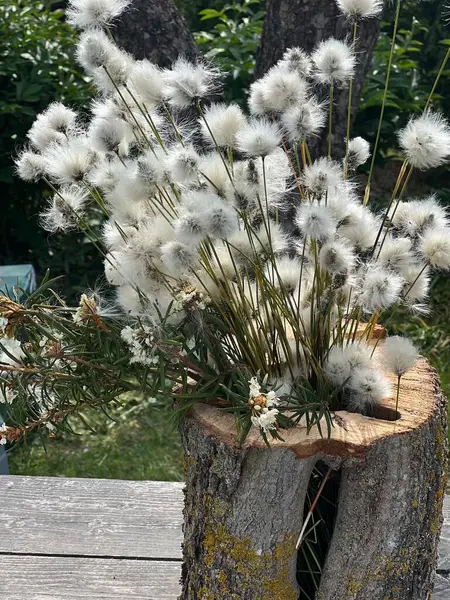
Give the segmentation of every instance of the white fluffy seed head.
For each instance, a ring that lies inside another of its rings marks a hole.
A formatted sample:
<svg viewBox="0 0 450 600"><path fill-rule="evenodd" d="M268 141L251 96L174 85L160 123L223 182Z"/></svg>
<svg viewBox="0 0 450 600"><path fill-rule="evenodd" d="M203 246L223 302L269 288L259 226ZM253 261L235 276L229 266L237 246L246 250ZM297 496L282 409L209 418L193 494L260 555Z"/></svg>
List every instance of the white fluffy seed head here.
<svg viewBox="0 0 450 600"><path fill-rule="evenodd" d="M335 223L332 217L330 210L325 206L312 205L305 202L301 204L296 213L295 220L295 225L303 235L322 242L326 241L335 233Z"/></svg>
<svg viewBox="0 0 450 600"><path fill-rule="evenodd" d="M383 0L336 0L338 7L342 13L352 19L358 20L359 19L379 16L383 9Z"/></svg>
<svg viewBox="0 0 450 600"><path fill-rule="evenodd" d="M412 243L410 239L406 237L395 237L388 235L382 245L376 262L383 267L386 268L402 272L413 264L414 258L414 254L412 250Z"/></svg>
<svg viewBox="0 0 450 600"><path fill-rule="evenodd" d="M15 161L16 171L18 175L23 181L30 182L38 182L46 173L46 161L41 155L30 151L23 151Z"/></svg>
<svg viewBox="0 0 450 600"><path fill-rule="evenodd" d="M406 157L411 165L422 170L437 167L445 163L450 155L450 128L447 121L438 113L428 111L419 117L411 119L405 128L399 132L399 143L404 152Z"/></svg>
<svg viewBox="0 0 450 600"><path fill-rule="evenodd" d="M326 157L322 157L314 161L313 165L308 165L304 167L302 178L303 183L310 192L319 198L332 191L336 191L336 188L342 183L343 179L342 168L338 163Z"/></svg>
<svg viewBox="0 0 450 600"><path fill-rule="evenodd" d="M167 157L167 165L172 174L173 181L181 185L189 185L198 175L198 171L200 158L192 145L184 146L179 145L171 149Z"/></svg>
<svg viewBox="0 0 450 600"><path fill-rule="evenodd" d="M276 260L275 265L270 260L265 269L265 278L276 288L283 288L283 290L289 294L293 294L297 288L299 284L301 268L300 260L287 257L283 257Z"/></svg>
<svg viewBox="0 0 450 600"><path fill-rule="evenodd" d="M318 134L325 124L326 120L326 115L322 105L318 103L313 99L311 99L298 106L293 106L284 112L281 117L283 126L287 133L290 141L295 143Z"/></svg>
<svg viewBox="0 0 450 600"><path fill-rule="evenodd" d="M367 312L372 313L378 310L388 308L398 301L404 285L404 279L399 275L391 271L375 265L367 265L367 271L364 278L362 286L362 293L359 299L359 303Z"/></svg>
<svg viewBox="0 0 450 600"><path fill-rule="evenodd" d="M276 124L264 119L252 119L246 126L239 131L236 137L236 145L239 151L248 156L258 156L265 157L275 151L281 142L281 133L279 128Z"/></svg>
<svg viewBox="0 0 450 600"><path fill-rule="evenodd" d="M313 53L312 57L316 70L315 75L318 81L323 84L341 84L347 82L353 77L356 61L354 54L350 46L344 42L332 38L321 42Z"/></svg>
<svg viewBox="0 0 450 600"><path fill-rule="evenodd" d="M90 149L88 141L84 136L78 136L69 139L66 144L51 144L46 150L43 156L45 157L47 171L51 179L60 184L65 185L76 183L84 179L87 174L94 164L95 158L95 153Z"/></svg>
<svg viewBox="0 0 450 600"><path fill-rule="evenodd" d="M266 105L264 91L264 84L263 80L258 80L250 85L248 104L250 113L255 116L262 116L270 112L269 107Z"/></svg>
<svg viewBox="0 0 450 600"><path fill-rule="evenodd" d="M115 92L116 88L126 82L130 71L134 61L127 53L119 49L108 37L102 30L96 29L84 31L80 37L77 46L76 56L78 61L86 71L94 80L95 83L100 90L108 93Z"/></svg>
<svg viewBox="0 0 450 600"><path fill-rule="evenodd" d="M45 114L40 114L37 118L28 132L27 136L30 141L33 148L41 152L45 151L51 143L63 143L66 141L66 137L64 133L55 129L56 128L51 127Z"/></svg>
<svg viewBox="0 0 450 600"><path fill-rule="evenodd" d="M430 283L429 268L423 269L422 266L413 266L401 271L401 274L405 279L404 288L402 294L406 301L411 303L424 301L428 297Z"/></svg>
<svg viewBox="0 0 450 600"><path fill-rule="evenodd" d="M371 362L371 353L367 345L360 343L352 343L342 347L334 346L329 352L325 361L324 368L325 374L334 386L338 387L349 381L355 369L368 368Z"/></svg>
<svg viewBox="0 0 450 600"><path fill-rule="evenodd" d="M163 98L164 92L164 79L162 71L156 65L145 59L141 60L135 61L130 70L127 83L131 93L141 101L147 109L152 108L160 104Z"/></svg>
<svg viewBox="0 0 450 600"><path fill-rule="evenodd" d="M126 132L127 128L126 124L123 120L115 118L111 119L94 118L91 122L88 134L92 143L92 147L97 151L108 153L114 153L122 155L126 155L128 151L128 144L126 140Z"/></svg>
<svg viewBox="0 0 450 600"><path fill-rule="evenodd" d="M338 232L341 237L345 238L359 250L365 250L373 246L375 242L379 226L378 218L369 210L358 204L351 204L351 210L339 225Z"/></svg>
<svg viewBox="0 0 450 600"><path fill-rule="evenodd" d="M353 412L358 412L366 415L377 403L391 395L391 385L388 379L379 370L362 367L354 370L347 387L347 391L348 395L347 400L348 409Z"/></svg>
<svg viewBox="0 0 450 600"><path fill-rule="evenodd" d="M77 217L82 215L88 196L87 191L82 187L72 185L61 188L58 192L54 194L49 206L40 214L40 221L41 225L45 230L53 233L59 231L67 231L77 226Z"/></svg>
<svg viewBox="0 0 450 600"><path fill-rule="evenodd" d="M401 231L402 234L415 238L423 233L430 228L445 228L448 224L448 217L446 209L440 205L435 196L432 196L424 200L413 200L406 202L399 202L397 206L394 206L391 212L390 217L395 228Z"/></svg>
<svg viewBox="0 0 450 600"><path fill-rule="evenodd" d="M350 140L348 144L348 153L347 162L349 170L353 170L362 165L367 161L370 155L370 145L363 137L357 137Z"/></svg>
<svg viewBox="0 0 450 600"><path fill-rule="evenodd" d="M196 259L194 251L187 245L179 241L171 241L161 247L161 258L166 273L176 276L186 275L188 271L193 269L196 263Z"/></svg>
<svg viewBox="0 0 450 600"><path fill-rule="evenodd" d="M285 51L281 60L276 64L280 67L288 71L297 73L304 78L308 78L312 72L313 64L311 59L305 51L298 47L294 47Z"/></svg>
<svg viewBox="0 0 450 600"><path fill-rule="evenodd" d="M331 241L323 245L319 253L319 261L321 269L325 270L333 274L347 274L352 270L355 264L355 257L351 248L347 245L338 241Z"/></svg>
<svg viewBox="0 0 450 600"><path fill-rule="evenodd" d="M387 338L382 348L382 362L385 369L400 377L402 376L414 366L418 358L418 353L416 348L412 342L407 338L398 336L393 336Z"/></svg>
<svg viewBox="0 0 450 600"><path fill-rule="evenodd" d="M82 29L102 27L109 24L125 10L132 0L70 0L66 13L66 18L68 23L74 26Z"/></svg>
<svg viewBox="0 0 450 600"><path fill-rule="evenodd" d="M295 71L288 71L278 66L273 66L262 80L264 103L271 113L280 113L295 105L302 105L306 100L308 88L306 81Z"/></svg>
<svg viewBox="0 0 450 600"><path fill-rule="evenodd" d="M59 102L52 102L42 115L47 121L49 127L58 132L66 134L75 129L77 114L71 109Z"/></svg>
<svg viewBox="0 0 450 600"><path fill-rule="evenodd" d="M204 138L211 146L227 147L234 148L236 143L236 136L241 129L245 127L246 123L246 118L243 112L239 106L234 104L229 105L221 104L213 104L204 111L204 118L200 119L201 130Z"/></svg>
<svg viewBox="0 0 450 600"><path fill-rule="evenodd" d="M201 62L195 64L190 62L183 58L178 58L176 62L172 65L172 69L164 71L165 93L168 103L175 108L187 108L197 103L204 98L218 91L220 87L220 71Z"/></svg>
<svg viewBox="0 0 450 600"><path fill-rule="evenodd" d="M450 269L450 228L443 229L431 228L426 231L420 238L419 247L419 251L430 266L441 269Z"/></svg>

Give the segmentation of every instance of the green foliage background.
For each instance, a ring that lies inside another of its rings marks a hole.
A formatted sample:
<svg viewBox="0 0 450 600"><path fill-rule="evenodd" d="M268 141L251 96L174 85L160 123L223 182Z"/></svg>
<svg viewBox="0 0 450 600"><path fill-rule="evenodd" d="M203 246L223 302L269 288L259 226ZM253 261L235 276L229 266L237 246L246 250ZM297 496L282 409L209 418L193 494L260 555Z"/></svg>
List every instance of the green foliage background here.
<svg viewBox="0 0 450 600"><path fill-rule="evenodd" d="M0 195L1 201L0 264L32 263L40 276L49 267L54 274L66 275L62 285L64 293L71 296L94 282L100 271L100 260L90 244L75 236L50 236L38 226L37 217L47 192L42 186L26 184L14 176L13 157L24 144L26 134L38 113L45 109L50 102L59 100L76 107L86 106L90 96L90 84L77 69L74 58L75 32L64 23L64 10L55 7L55 3L32 0L4 0L0 5Z"/></svg>

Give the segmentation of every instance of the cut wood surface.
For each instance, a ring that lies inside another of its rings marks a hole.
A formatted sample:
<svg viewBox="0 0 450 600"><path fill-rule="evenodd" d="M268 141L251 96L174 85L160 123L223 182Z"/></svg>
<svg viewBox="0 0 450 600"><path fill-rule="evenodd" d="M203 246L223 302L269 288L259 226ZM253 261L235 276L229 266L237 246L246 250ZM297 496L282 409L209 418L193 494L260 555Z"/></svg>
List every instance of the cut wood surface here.
<svg viewBox="0 0 450 600"><path fill-rule="evenodd" d="M289 447L300 458L323 453L329 456L363 455L376 442L386 437L406 433L423 426L434 415L436 400L436 377L434 371L425 359L420 359L414 368L402 377L400 390L398 410L400 418L394 421L377 418L369 418L356 413L341 411L335 413L334 425L328 440L325 418L322 423L322 435L316 427L308 433L306 426L300 426L282 432L284 441L274 440L270 444L276 448ZM192 418L209 433L229 445L236 446L237 441L234 417L213 406L197 404L192 409ZM245 442L245 447L266 447L257 429L252 428ZM381 414L394 415L396 402L394 396L381 401L378 410ZM391 376L393 391L396 391L396 378Z"/></svg>
<svg viewBox="0 0 450 600"><path fill-rule="evenodd" d="M181 557L182 483L146 482L109 480L38 477L0 476L0 549L4 552L48 554L71 555L172 559Z"/></svg>
<svg viewBox="0 0 450 600"><path fill-rule="evenodd" d="M168 483L11 476L0 476L1 518L0 552L1 556L0 598L7 600L176 600L180 593L180 547L183 500L182 483ZM444 505L444 518L439 561L433 600L450 600L450 498L446 497ZM119 551L114 550L113 539L126 559L96 557L91 543L94 523L102 523L102 529L97 531L97 547L116 557ZM133 504L136 523L131 528L128 512L121 510L127 500ZM142 558L143 535L134 536L136 524L147 531L145 553L148 558ZM162 506L169 516L166 529L162 520ZM167 552L167 560L156 560L154 556ZM79 505L79 511L74 511L74 505ZM155 522L158 533L155 538ZM42 505L47 500L47 509Z"/></svg>

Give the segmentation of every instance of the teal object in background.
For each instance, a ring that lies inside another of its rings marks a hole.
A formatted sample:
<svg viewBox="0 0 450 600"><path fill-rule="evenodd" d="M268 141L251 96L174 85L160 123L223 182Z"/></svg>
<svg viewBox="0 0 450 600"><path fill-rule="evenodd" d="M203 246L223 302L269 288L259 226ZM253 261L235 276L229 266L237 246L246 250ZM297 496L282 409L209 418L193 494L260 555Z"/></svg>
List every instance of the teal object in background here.
<svg viewBox="0 0 450 600"><path fill-rule="evenodd" d="M15 289L20 288L30 294L36 289L36 276L34 268L31 264L23 264L21 265L10 265L0 266L0 293L8 296L12 299L21 301L23 294L18 298L16 296Z"/></svg>
<svg viewBox="0 0 450 600"><path fill-rule="evenodd" d="M0 266L0 294L6 295L12 299L20 302L25 299L25 293L30 294L36 289L36 277L34 267L28 263L24 265L12 265ZM7 457L3 445L0 448L0 475L8 474L8 466ZM4 420L0 414L0 425ZM19 289L24 291L19 293Z"/></svg>

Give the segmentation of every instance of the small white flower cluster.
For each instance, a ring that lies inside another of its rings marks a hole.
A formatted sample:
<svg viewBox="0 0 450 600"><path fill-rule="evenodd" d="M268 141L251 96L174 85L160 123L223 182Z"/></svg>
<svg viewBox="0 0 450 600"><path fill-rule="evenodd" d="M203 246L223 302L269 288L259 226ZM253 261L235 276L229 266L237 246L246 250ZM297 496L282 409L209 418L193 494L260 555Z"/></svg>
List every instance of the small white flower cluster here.
<svg viewBox="0 0 450 600"><path fill-rule="evenodd" d="M172 307L174 311L179 312L183 311L190 312L196 310L205 310L210 303L210 299L206 294L192 286L188 286L175 294Z"/></svg>
<svg viewBox="0 0 450 600"><path fill-rule="evenodd" d="M0 403L7 404L12 404L15 399L17 396L17 392L10 387L10 386L6 384L7 385L0 386Z"/></svg>
<svg viewBox="0 0 450 600"><path fill-rule="evenodd" d="M261 393L261 387L256 377L252 377L249 383L250 384L248 406L251 411L251 421L254 426L260 429L265 433L277 429L277 417L279 410L275 407L279 405L279 399L273 390L267 393Z"/></svg>
<svg viewBox="0 0 450 600"><path fill-rule="evenodd" d="M126 326L121 332L121 336L129 348L131 353L131 357L130 362L150 366L158 365L159 357L155 355L156 346L154 333L150 327L144 325L137 328L133 328L130 326Z"/></svg>
<svg viewBox="0 0 450 600"><path fill-rule="evenodd" d="M83 293L80 298L79 305L76 311L73 315L73 319L75 323L80 324L85 323L90 320L93 316L97 314L97 300L94 295L87 296L89 295Z"/></svg>
<svg viewBox="0 0 450 600"><path fill-rule="evenodd" d="M6 445L7 441L7 439L6 434L8 429L5 423L4 422L1 426L0 424L0 445Z"/></svg>

